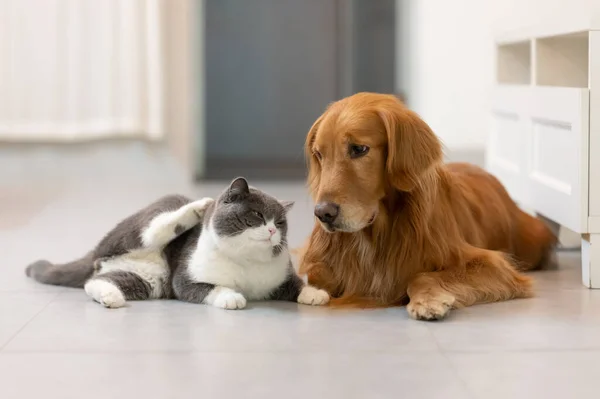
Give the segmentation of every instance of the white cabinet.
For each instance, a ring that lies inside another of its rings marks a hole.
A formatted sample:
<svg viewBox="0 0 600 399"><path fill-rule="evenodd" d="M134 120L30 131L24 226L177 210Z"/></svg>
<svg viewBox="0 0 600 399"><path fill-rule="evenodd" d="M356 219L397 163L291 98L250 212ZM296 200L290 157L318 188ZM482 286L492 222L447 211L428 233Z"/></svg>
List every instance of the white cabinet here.
<svg viewBox="0 0 600 399"><path fill-rule="evenodd" d="M588 203L588 179L589 93L587 89L571 88L555 88L537 87L532 89L528 119L529 141L528 146L529 152L526 177L530 205L542 214L578 233L587 233Z"/></svg>
<svg viewBox="0 0 600 399"><path fill-rule="evenodd" d="M510 39L496 43L497 71L491 111L490 136L487 152L487 168L501 180L515 200L522 205L582 235L582 282L589 287L600 289L600 154L600 31L588 29L577 32L572 31L552 33L547 26L537 31L532 29L522 34L513 34Z"/></svg>
<svg viewBox="0 0 600 399"><path fill-rule="evenodd" d="M496 89L492 109L492 126L488 151L488 169L504 183L513 198L563 226L580 233L587 233L588 203L587 183L588 179L589 91L581 88L501 86Z"/></svg>
<svg viewBox="0 0 600 399"><path fill-rule="evenodd" d="M488 169L503 182L511 196L520 202L529 203L529 197L527 199L526 174L528 135L528 115L529 87L504 85L495 89L491 119L491 129L486 157Z"/></svg>

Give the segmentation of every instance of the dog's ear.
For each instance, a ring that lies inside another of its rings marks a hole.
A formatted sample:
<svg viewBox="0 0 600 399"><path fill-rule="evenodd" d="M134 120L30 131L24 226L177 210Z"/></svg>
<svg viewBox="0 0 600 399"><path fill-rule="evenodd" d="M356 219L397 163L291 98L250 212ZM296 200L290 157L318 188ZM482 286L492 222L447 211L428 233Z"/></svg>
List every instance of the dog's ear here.
<svg viewBox="0 0 600 399"><path fill-rule="evenodd" d="M306 138L304 151L308 170L307 182L310 193L314 196L318 191L320 172L320 165L318 160L313 152L313 144L319 127L327 111L324 112L314 123L311 127Z"/></svg>
<svg viewBox="0 0 600 399"><path fill-rule="evenodd" d="M401 191L408 192L418 185L420 177L432 166L442 161L442 147L440 141L427 124L415 113L409 110L397 100L381 106L378 111L386 131L387 137L387 157L386 166L388 177L392 186Z"/></svg>

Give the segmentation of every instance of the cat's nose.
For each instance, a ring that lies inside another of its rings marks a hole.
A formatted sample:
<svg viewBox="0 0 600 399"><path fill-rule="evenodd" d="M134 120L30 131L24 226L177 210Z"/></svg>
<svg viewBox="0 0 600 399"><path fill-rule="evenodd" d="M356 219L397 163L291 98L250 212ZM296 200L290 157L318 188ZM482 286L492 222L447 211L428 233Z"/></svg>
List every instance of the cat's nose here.
<svg viewBox="0 0 600 399"><path fill-rule="evenodd" d="M271 236L272 236L276 233L276 229L273 227L269 227L268 230Z"/></svg>
<svg viewBox="0 0 600 399"><path fill-rule="evenodd" d="M331 202L320 202L315 206L314 211L315 216L322 222L327 224L331 224L335 221L338 216L339 212L339 205Z"/></svg>

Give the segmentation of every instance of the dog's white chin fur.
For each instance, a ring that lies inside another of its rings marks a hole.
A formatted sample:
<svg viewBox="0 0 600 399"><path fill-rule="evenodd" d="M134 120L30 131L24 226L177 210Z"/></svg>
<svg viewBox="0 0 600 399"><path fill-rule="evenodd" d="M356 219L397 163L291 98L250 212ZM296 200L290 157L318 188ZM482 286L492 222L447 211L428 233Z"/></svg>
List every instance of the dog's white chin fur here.
<svg viewBox="0 0 600 399"><path fill-rule="evenodd" d="M319 222L323 230L328 233L344 232L345 233L354 233L362 230L367 227L373 223L364 222L357 224L347 225L349 224L342 224L338 226L330 227L326 224Z"/></svg>

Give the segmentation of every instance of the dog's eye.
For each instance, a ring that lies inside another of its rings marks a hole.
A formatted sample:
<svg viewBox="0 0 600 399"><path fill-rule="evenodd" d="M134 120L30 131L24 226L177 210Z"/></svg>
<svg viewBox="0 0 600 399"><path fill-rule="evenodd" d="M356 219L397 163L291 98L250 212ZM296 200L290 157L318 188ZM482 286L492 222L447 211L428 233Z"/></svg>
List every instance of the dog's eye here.
<svg viewBox="0 0 600 399"><path fill-rule="evenodd" d="M320 162L322 159L322 155L319 151L315 150L314 149L313 154Z"/></svg>
<svg viewBox="0 0 600 399"><path fill-rule="evenodd" d="M363 156L367 154L369 150L369 147L364 145L359 145L351 144L349 147L349 154L351 158L357 158Z"/></svg>

